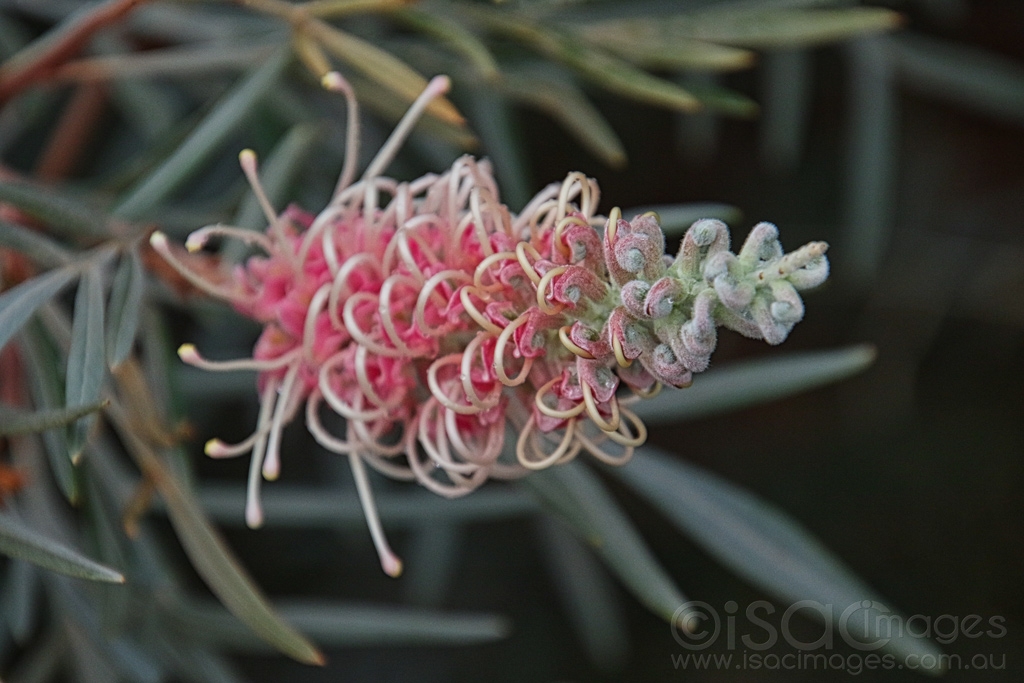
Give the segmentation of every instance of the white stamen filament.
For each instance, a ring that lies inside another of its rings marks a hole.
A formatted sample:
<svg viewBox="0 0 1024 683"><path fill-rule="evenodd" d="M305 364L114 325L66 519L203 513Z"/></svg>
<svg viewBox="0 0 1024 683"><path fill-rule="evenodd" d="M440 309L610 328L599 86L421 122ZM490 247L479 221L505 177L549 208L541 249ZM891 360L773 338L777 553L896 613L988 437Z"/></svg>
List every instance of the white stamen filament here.
<svg viewBox="0 0 1024 683"><path fill-rule="evenodd" d="M401 404L405 397L406 393L403 386L396 387L392 396L385 399L380 396L370 381L367 366L367 360L368 350L363 346L357 346L354 362L356 378L363 393L368 401L377 408L391 409ZM384 375L384 369L379 370Z"/></svg>
<svg viewBox="0 0 1024 683"><path fill-rule="evenodd" d="M406 275L396 274L389 277L384 281L379 292L378 307L378 312L381 324L388 339L402 355L409 358L420 357L427 355L427 349L416 351L409 347L401 337L398 331L392 310L405 310L405 306L394 307L390 296L397 285L403 284L409 287L415 292L420 282Z"/></svg>
<svg viewBox="0 0 1024 683"><path fill-rule="evenodd" d="M618 430L620 425L620 414L617 399L613 396L609 401L611 412L611 419L606 421L600 413L589 384L581 378L580 385L582 389L583 397L587 412L592 421L604 432L613 432Z"/></svg>
<svg viewBox="0 0 1024 683"><path fill-rule="evenodd" d="M448 332L451 325L444 322L436 328L432 328L427 324L425 314L428 300L432 298L439 309L444 309L449 301L437 290L441 283L453 280L464 285L470 281L470 277L462 270L450 269L437 273L432 276L423 284L418 296L414 310L413 321L421 333L434 338Z"/></svg>
<svg viewBox="0 0 1024 683"><path fill-rule="evenodd" d="M197 288L212 296L233 302L252 303L253 297L244 295L238 288L229 288L216 285L201 277L186 266L174 256L170 249L166 234L156 230L150 237L150 243L153 249L184 278Z"/></svg>
<svg viewBox="0 0 1024 683"><path fill-rule="evenodd" d="M476 291L474 287L469 286L465 286L460 289L460 300L465 310L476 323L483 329L496 335L501 333L501 328L483 316L483 315L472 302L472 296L475 295L479 298L483 298L480 293Z"/></svg>
<svg viewBox="0 0 1024 683"><path fill-rule="evenodd" d="M537 431L536 427L535 416L531 414L519 437L516 447L517 459L522 466L531 470L541 470L551 466L568 454L576 432L576 420L572 419L567 422L562 439L556 449L548 454L544 454L538 447L535 441ZM528 443L532 451L533 459L525 452Z"/></svg>
<svg viewBox="0 0 1024 683"><path fill-rule="evenodd" d="M356 342L367 347L371 351L381 356L396 358L406 355L395 349L384 346L360 328L355 317L355 307L363 301L374 301L374 310L377 310L379 300L378 296L369 292L357 292L347 298L342 311L342 317L346 329Z"/></svg>
<svg viewBox="0 0 1024 683"><path fill-rule="evenodd" d="M271 379L263 391L256 432L258 436L253 448L248 477L245 516L246 522L249 527L254 529L260 527L263 522L263 513L260 498L260 486L262 479L262 467L270 424L271 413L274 407L280 382L276 379Z"/></svg>
<svg viewBox="0 0 1024 683"><path fill-rule="evenodd" d="M383 571L391 577L398 577L402 572L402 562L393 552L389 546L383 531L377 511L373 495L364 465L359 455L355 453L349 453L349 460L359 497L371 536L379 557Z"/></svg>
<svg viewBox="0 0 1024 683"><path fill-rule="evenodd" d="M324 88L333 92L341 92L346 99L346 144L343 168L333 194L333 198L337 199L341 192L351 184L355 176L356 166L358 161L359 143L359 128L358 107L354 92L351 86L340 73L333 71L326 74L321 81Z"/></svg>
<svg viewBox="0 0 1024 683"><path fill-rule="evenodd" d="M232 226L218 225L209 225L192 232L186 239L185 248L190 252L197 252L205 246L210 237L217 236L235 238L247 244L253 244L257 245L270 255L274 249L271 241L264 233Z"/></svg>
<svg viewBox="0 0 1024 683"><path fill-rule="evenodd" d="M501 383L493 382L493 388L489 394L482 398L478 395L473 384L472 368L473 362L480 351L480 347L483 342L492 338L494 336L480 331L467 345L462 355L460 378L465 396L469 403L481 411L487 410L497 405L502 389Z"/></svg>
<svg viewBox="0 0 1024 683"><path fill-rule="evenodd" d="M380 175L390 163L420 117L430 102L448 92L451 85L450 79L446 76L435 76L405 114L397 126L364 173L363 179L368 179Z"/></svg>
<svg viewBox="0 0 1024 683"><path fill-rule="evenodd" d="M435 360L429 367L427 373L427 383L432 395L445 407L459 414L468 415L480 414L481 409L473 405L465 405L457 403L441 388L437 376L439 369L449 365L462 364L462 353L454 353Z"/></svg>
<svg viewBox="0 0 1024 683"><path fill-rule="evenodd" d="M284 424L291 416L297 406L297 393L295 384L302 364L295 363L288 370L279 391L270 427L266 456L262 469L263 477L269 481L273 481L277 479L280 473L279 445Z"/></svg>
<svg viewBox="0 0 1024 683"><path fill-rule="evenodd" d="M306 359L310 363L314 363L315 359L314 354L317 335L316 324L320 314L330 294L330 284L323 284L315 293L308 306L303 328L303 353Z"/></svg>
<svg viewBox="0 0 1024 683"><path fill-rule="evenodd" d="M528 322L529 317L523 314L508 324L497 338L494 353L494 369L500 381L507 386L518 386L525 382L533 366L534 359L529 357L523 358L523 365L517 377L511 378L507 375L504 362L504 354L505 348L516 329Z"/></svg>
<svg viewBox="0 0 1024 683"><path fill-rule="evenodd" d="M263 360L251 359L239 359L224 361L215 361L203 358L193 344L187 343L181 345L177 352L180 359L184 362L195 367L209 371L239 371L246 370L263 372L277 370L290 364L297 359L299 353L298 349L287 352L275 358Z"/></svg>
<svg viewBox="0 0 1024 683"><path fill-rule="evenodd" d="M257 158L255 152L250 149L244 149L239 154L239 159L240 165L264 214L267 219L269 225L273 225L278 219L278 214L269 200L258 176L257 163Z"/></svg>
<svg viewBox="0 0 1024 683"><path fill-rule="evenodd" d="M535 405L539 411L548 416L557 419L571 419L576 417L582 413L586 408L585 403L581 401L572 408L567 410L558 410L549 406L545 403L544 398L556 384L562 381L562 376L556 376L540 387L535 396Z"/></svg>
<svg viewBox="0 0 1024 683"><path fill-rule="evenodd" d="M340 308L340 299L347 286L349 280L355 269L361 266L367 267L377 278L381 277L381 270L373 256L365 252L361 252L348 258L335 273L329 294L328 311L331 321L335 328L341 330L345 329L338 312Z"/></svg>

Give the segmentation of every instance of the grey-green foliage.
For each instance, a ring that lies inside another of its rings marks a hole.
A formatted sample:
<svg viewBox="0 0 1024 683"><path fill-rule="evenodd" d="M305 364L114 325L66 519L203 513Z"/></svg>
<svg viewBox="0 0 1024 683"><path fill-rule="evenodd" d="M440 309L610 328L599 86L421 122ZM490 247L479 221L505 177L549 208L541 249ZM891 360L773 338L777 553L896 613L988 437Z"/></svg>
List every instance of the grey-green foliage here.
<svg viewBox="0 0 1024 683"><path fill-rule="evenodd" d="M128 33L170 45L176 54L108 54L105 77L117 81L113 107L145 135L145 150L131 147L131 134L116 130L117 149L106 169L85 164L86 181L43 186L21 180L0 182L0 201L22 213L0 221L0 241L31 261L40 274L0 293L0 343L19 346L36 409L2 413L3 429L19 458L37 439L24 433L42 429L51 473L41 472L9 503L24 520L5 514L0 521L0 550L50 568L101 579L127 578L112 600L66 590L26 562L8 566L2 613L26 651L12 680L47 680L66 665L84 680L113 671L143 681L170 672L196 680L239 680L223 653L262 647L224 608L195 602L164 537L142 518L132 539L124 533L120 516L155 486L205 578L278 647L307 660L317 659L307 640L296 636L249 585L213 531L202 502L219 519L236 519L237 496L204 485L194 492L173 449L159 453L174 466L152 467L140 478L117 441L99 436L109 428L84 419L68 433L63 427L101 408L100 395L122 400L109 415L126 408L108 366L138 367L138 349L160 349L157 326L138 325L168 293L148 283L137 239L147 226L111 220L101 207L117 196L115 214L194 226L239 215L249 224L252 211L235 214L237 192L202 193L240 144L278 143L284 129L280 197L286 198L291 170L341 165L332 142L314 146L314 127L326 110L278 48L285 46L284 22L242 8L187 4L145 6L124 25ZM500 173L526 175L514 104L526 104L555 118L605 162L620 165L628 151L588 97L595 89L682 109L747 116L757 110L753 99L706 78L702 89L657 76L647 69L717 72L751 67L756 49L794 49L891 28L898 18L889 11L814 7L847 3L789 1L677 3L663 16L647 16L648 5L532 3L484 6L465 14L458 3L435 1L361 24L327 24L320 41L341 67L364 69L367 101L408 98L408 72L381 54L404 54L410 34L389 30L401 23L455 79L455 99L485 89L491 106L465 108L487 148L511 150ZM803 311L796 291L820 281L826 261L815 247L786 256L764 223L738 255L723 250L719 223L702 222L685 236L683 258L659 275L683 284L683 303L659 319L661 299L631 298L675 357L698 367L705 361L716 323L777 342ZM771 550L770 522L806 551L793 556L814 561L816 548L775 510L670 458L640 455L620 476L747 579L765 584L767 560L736 540L753 535ZM853 47L851 62L865 83L880 69L888 95L902 85L1013 121L1020 118L1019 69L989 56L928 42L875 40ZM619 579L664 617L684 598L601 481L581 466L528 480L540 499L565 517ZM470 643L500 638L508 631L502 617L316 602L283 604L282 614L321 644ZM708 373L691 398L654 404L662 421L747 405L838 379L867 366L872 353L864 348ZM401 492L380 496L384 523L410 526L436 519L457 526L538 513L517 488L452 502ZM893 112L864 109L864 122L851 142L862 183L852 210L885 213L891 194L891 142ZM267 495L268 519L303 530L355 524L361 514L354 497L302 486ZM860 218L848 251L876 266L887 223ZM174 385L166 358L150 352L142 378L160 406L174 403L163 389ZM124 443L137 431L158 451L170 416L159 412L122 422ZM4 153L21 137L34 143L46 133L37 114L1 121ZM43 1L19 9L39 21L65 21L67 3ZM821 597L849 578L829 560L815 580ZM19 17L0 16L5 51L27 37ZM582 543L554 558L554 570L576 561L592 580ZM51 474L66 497L79 504L74 522L54 515L65 503L52 494ZM100 242L119 258L116 274L86 251ZM123 626L111 645L89 634L108 619ZM52 610L44 631L30 642L30 611ZM52 526L81 542L68 544L33 530ZM590 642L616 642L614 633L591 628ZM801 586L774 586L784 600L800 594ZM79 14L49 36L51 41L82 20ZM202 102L201 114L178 116L193 101ZM80 280L74 306L60 296ZM609 9L643 16L626 18L599 15ZM117 567L120 575L91 562L90 556ZM71 454L81 452L89 467L72 464ZM518 176L510 182L528 190L530 181ZM252 60L250 78L234 78ZM484 115L506 125L482 126ZM787 576L812 572L805 563ZM855 96L851 107L872 105ZM463 130L449 140L470 140Z"/></svg>

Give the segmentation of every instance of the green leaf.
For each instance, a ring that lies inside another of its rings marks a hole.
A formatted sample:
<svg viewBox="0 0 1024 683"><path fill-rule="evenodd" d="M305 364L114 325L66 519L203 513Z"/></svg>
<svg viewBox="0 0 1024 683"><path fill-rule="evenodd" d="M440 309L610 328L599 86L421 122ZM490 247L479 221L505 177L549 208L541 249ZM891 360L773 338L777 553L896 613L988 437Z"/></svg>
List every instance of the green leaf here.
<svg viewBox="0 0 1024 683"><path fill-rule="evenodd" d="M897 634L889 639L880 626L890 616L897 618L869 588L803 528L775 507L712 474L653 447L644 447L629 464L613 470L614 474L657 507L675 524L720 561L748 581L789 602L812 601L828 607L842 637L851 636L864 645L860 649L882 645L897 655L938 658L940 650L928 640L911 636L900 629L891 629Z"/></svg>
<svg viewBox="0 0 1024 683"><path fill-rule="evenodd" d="M36 629L36 625L43 612L39 605L41 596L39 569L36 565L21 559L8 563L0 599L2 606L3 618L14 642L22 647L27 646Z"/></svg>
<svg viewBox="0 0 1024 683"><path fill-rule="evenodd" d="M610 91L636 100L684 111L695 111L701 108L699 100L686 90L672 82L656 77L605 51L591 48L579 40L577 36L566 34L551 27L507 12L481 5L467 5L462 8L464 15L493 31L527 44L551 59L561 62Z"/></svg>
<svg viewBox="0 0 1024 683"><path fill-rule="evenodd" d="M67 266L35 277L22 283L0 295L0 348L6 345L12 336L19 331L33 313L42 305L54 297L72 281L79 273L77 269Z"/></svg>
<svg viewBox="0 0 1024 683"><path fill-rule="evenodd" d="M124 441L139 467L160 493L166 503L169 517L179 539L194 568L228 610L255 632L260 637L283 653L303 663L322 665L324 657L312 643L275 613L265 597L244 569L236 560L221 537L205 516L192 491L182 486L162 461L160 457L133 429L122 409L115 402L108 411Z"/></svg>
<svg viewBox="0 0 1024 683"><path fill-rule="evenodd" d="M377 83L408 102L414 101L427 86L427 80L407 64L390 53L364 40L318 20L309 20L305 27L327 50L357 69L367 78ZM446 98L437 98L427 107L426 112L450 124L464 125L464 118Z"/></svg>
<svg viewBox="0 0 1024 683"><path fill-rule="evenodd" d="M98 411L106 405L104 401L75 407L31 412L20 411L4 406L0 406L0 436L12 436L39 432L56 427L66 425L82 417Z"/></svg>
<svg viewBox="0 0 1024 683"><path fill-rule="evenodd" d="M181 145L158 167L131 191L115 208L115 214L130 219L142 218L167 198L210 159L238 128L255 110L256 106L278 82L289 60L287 52L282 51L256 68L240 83L224 96Z"/></svg>
<svg viewBox="0 0 1024 683"><path fill-rule="evenodd" d="M0 181L0 202L9 203L47 226L48 231L71 240L96 242L104 240L123 230L119 230L104 214L86 203L73 199L51 187L22 180L15 181Z"/></svg>
<svg viewBox="0 0 1024 683"><path fill-rule="evenodd" d="M67 411L67 407L63 404L64 382L61 373L63 362L56 352L50 338L38 323L28 326L24 333L24 338L19 347L28 363L35 405L47 411ZM42 435L51 472L61 491L68 501L77 502L78 490L74 469L70 460L67 438L67 430L56 428L44 431Z"/></svg>
<svg viewBox="0 0 1024 683"><path fill-rule="evenodd" d="M556 585L568 616L591 661L606 673L621 671L628 655L628 631L616 592L608 574L591 552L561 521L550 517L544 517L539 520L539 528L548 560L550 579Z"/></svg>
<svg viewBox="0 0 1024 683"><path fill-rule="evenodd" d="M123 254L113 281L108 307L108 318L106 358L110 367L114 368L126 359L132 349L138 329L143 295L145 290L145 277L141 260L137 249L133 248Z"/></svg>
<svg viewBox="0 0 1024 683"><path fill-rule="evenodd" d="M949 41L918 36L902 35L892 41L890 54L901 77L901 83L910 88L1000 119L1016 123L1024 122L1024 70L1018 60L1013 60L973 48L953 44Z"/></svg>
<svg viewBox="0 0 1024 683"><path fill-rule="evenodd" d="M79 286L76 297L66 375L65 402L68 407L91 405L98 401L106 371L104 333L104 294L101 268L98 264L86 272ZM88 430L94 419L87 416L79 419L69 432L69 445L72 461L76 463L84 447Z"/></svg>
<svg viewBox="0 0 1024 683"><path fill-rule="evenodd" d="M42 232L4 221L0 219L0 245L14 250L24 255L36 264L48 269L63 266L72 260L72 254L65 248L49 238Z"/></svg>
<svg viewBox="0 0 1024 683"><path fill-rule="evenodd" d="M773 356L769 359L740 362L727 367L713 369L696 377L692 386L682 390L667 389L653 399L637 403L630 408L647 423L655 424L695 419L771 401L839 381L862 371L872 364L876 356L874 346L864 344L836 350L794 353Z"/></svg>
<svg viewBox="0 0 1024 683"><path fill-rule="evenodd" d="M668 16L647 16L618 19L592 24L581 30L588 39L604 44L628 40L651 45L670 45L678 41L694 40L750 48L800 47L839 41L861 34L894 29L901 24L901 15L888 9L859 7L834 9L766 9L747 6L715 7Z"/></svg>
<svg viewBox="0 0 1024 683"><path fill-rule="evenodd" d="M415 9L406 8L394 13L395 17L404 22L412 28L436 39L461 55L480 77L487 81L496 80L499 76L499 68L487 45L474 34L457 21L457 16L450 12L431 12L428 4Z"/></svg>
<svg viewBox="0 0 1024 683"><path fill-rule="evenodd" d="M616 26L603 25L582 27L580 32L585 38L641 67L651 69L688 69L704 71L730 71L749 68L755 63L756 57L752 51L697 40L674 37L668 34L651 32L639 40L634 31L647 27L628 25L622 30L615 30Z"/></svg>
<svg viewBox="0 0 1024 683"><path fill-rule="evenodd" d="M8 513L0 512L0 552L9 556L29 561L50 570L73 577L112 583L124 583L124 576L115 570L100 564L82 555L71 548L42 536Z"/></svg>
<svg viewBox="0 0 1024 683"><path fill-rule="evenodd" d="M651 611L668 620L686 603L686 599L653 555L633 525L621 510L595 474L577 461L532 474L522 482L542 500L567 520L579 535L586 540L620 579Z"/></svg>
<svg viewBox="0 0 1024 683"><path fill-rule="evenodd" d="M279 612L319 641L338 647L381 645L459 645L491 642L508 636L509 626L507 620L500 616L438 612L430 609L402 607L339 604L320 600L315 602L293 601L280 603ZM212 605L177 603L167 610L167 618L178 627L216 645L236 649L252 650L253 639L230 614Z"/></svg>
<svg viewBox="0 0 1024 683"><path fill-rule="evenodd" d="M621 142L611 126L574 83L568 79L551 75L539 70L532 70L525 73L506 72L498 84L499 89L513 98L530 104L552 117L571 133L593 154L613 168L621 168L626 162L626 153Z"/></svg>

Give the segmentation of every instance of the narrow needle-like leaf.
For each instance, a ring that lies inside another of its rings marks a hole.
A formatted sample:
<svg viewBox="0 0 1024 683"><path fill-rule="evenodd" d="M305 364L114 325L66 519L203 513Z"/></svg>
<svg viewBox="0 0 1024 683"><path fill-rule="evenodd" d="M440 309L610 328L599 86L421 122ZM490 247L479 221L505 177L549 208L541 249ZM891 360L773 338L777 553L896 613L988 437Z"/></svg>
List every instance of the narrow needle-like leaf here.
<svg viewBox="0 0 1024 683"><path fill-rule="evenodd" d="M62 544L42 536L8 513L0 512L0 553L32 562L42 567L73 577L111 583L124 583L125 579L123 575L115 570L98 563Z"/></svg>

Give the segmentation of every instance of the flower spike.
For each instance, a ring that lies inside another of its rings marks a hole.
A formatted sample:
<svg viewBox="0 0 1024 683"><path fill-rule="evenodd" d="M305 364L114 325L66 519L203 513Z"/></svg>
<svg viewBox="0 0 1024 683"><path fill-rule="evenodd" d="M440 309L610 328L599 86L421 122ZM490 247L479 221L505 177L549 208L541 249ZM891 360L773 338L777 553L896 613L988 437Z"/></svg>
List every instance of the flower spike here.
<svg viewBox="0 0 1024 683"><path fill-rule="evenodd" d="M663 385L686 387L708 366L722 326L777 345L806 312L799 293L827 278L826 244L817 241L786 255L774 224L758 223L737 254L730 251L729 229L718 220L699 220L690 227L674 260L664 256L665 238L655 213L627 217L614 207L605 219L596 214L600 193L597 183L579 172L545 188L516 216L503 205L489 163L462 156L445 172L404 183L381 176L429 103L451 87L446 76L432 79L358 181L354 180L359 126L354 94L339 73L326 74L323 87L344 94L348 108L348 149L334 198L317 217L291 206L278 216L259 184L255 154L242 151L240 163L271 225L263 235L224 226L202 227L185 242L190 251L202 249L211 235L241 239L260 248L229 279L212 280L175 253L162 233L154 233L150 244L184 277L264 326L250 359L208 361L189 343L178 349L183 362L208 370L257 370L260 399L258 424L250 437L234 445L210 439L205 450L213 458L251 453L245 521L255 528L263 522L260 485L280 475L282 431L304 405L307 428L322 447L348 458L369 531L384 572L397 577L403 565L386 540L365 466L397 479L412 480L450 499L468 494L491 478L509 479L568 462L584 452L615 466L628 461L647 437L646 427L628 405L657 393ZM329 431L320 415L330 409L345 420L344 437ZM519 432L513 443L505 444L508 423Z"/></svg>

